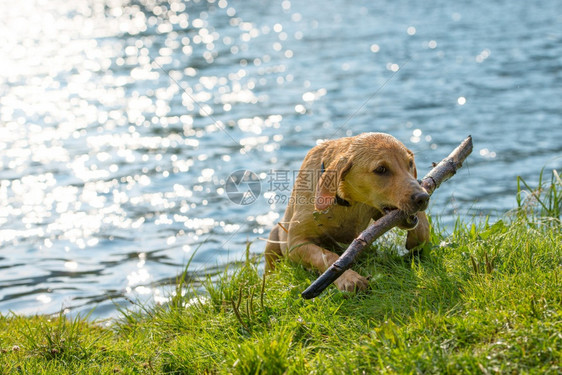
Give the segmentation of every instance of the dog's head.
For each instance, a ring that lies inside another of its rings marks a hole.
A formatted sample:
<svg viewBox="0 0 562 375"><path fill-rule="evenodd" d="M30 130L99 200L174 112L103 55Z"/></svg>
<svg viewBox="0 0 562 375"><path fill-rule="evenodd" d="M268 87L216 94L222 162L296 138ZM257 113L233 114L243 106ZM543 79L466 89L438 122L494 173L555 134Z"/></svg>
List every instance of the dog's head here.
<svg viewBox="0 0 562 375"><path fill-rule="evenodd" d="M336 202L336 195L350 202L360 202L378 209L382 214L397 208L409 213L426 209L429 201L429 196L417 181L417 173L413 153L394 137L383 133L368 133L351 138L347 149L335 154L318 181L316 193L316 210L323 211Z"/></svg>

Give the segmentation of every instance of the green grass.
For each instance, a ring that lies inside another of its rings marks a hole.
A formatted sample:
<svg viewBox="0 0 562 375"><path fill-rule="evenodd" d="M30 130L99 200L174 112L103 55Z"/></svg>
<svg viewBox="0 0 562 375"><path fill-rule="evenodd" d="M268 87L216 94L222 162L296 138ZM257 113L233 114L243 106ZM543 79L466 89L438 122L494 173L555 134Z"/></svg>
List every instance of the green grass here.
<svg viewBox="0 0 562 375"><path fill-rule="evenodd" d="M2 374L54 374L145 373L198 374L213 373L253 374L450 373L553 373L562 373L562 228L560 217L562 183L554 172L551 181L528 193L521 190L518 195L519 208L495 223L465 224L458 222L452 234L446 236L434 225L432 244L425 248L423 257L403 258L396 255L396 245L391 237L381 242L354 267L357 271L370 276L370 292L350 296L330 287L318 298L304 301L299 295L317 276L299 266L281 262L276 273L264 280L258 270L258 261L250 259L213 282L206 280L204 293L197 293L181 278L171 302L166 306L142 308L139 312L125 312L118 322L92 322L87 318L0 316L0 369ZM527 184L519 179L520 188Z"/></svg>

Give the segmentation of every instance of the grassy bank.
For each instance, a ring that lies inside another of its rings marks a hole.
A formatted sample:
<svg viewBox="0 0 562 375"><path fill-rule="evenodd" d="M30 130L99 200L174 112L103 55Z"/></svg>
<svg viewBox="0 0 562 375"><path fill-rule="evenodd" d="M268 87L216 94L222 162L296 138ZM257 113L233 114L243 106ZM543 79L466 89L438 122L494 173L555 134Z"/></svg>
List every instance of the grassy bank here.
<svg viewBox="0 0 562 375"><path fill-rule="evenodd" d="M560 183L555 175L546 188L518 200L520 208L494 224L458 224L452 234L446 236L436 229L423 257L406 259L396 256L395 245L390 238L376 247L354 267L364 275L370 275L370 293L349 296L330 287L318 298L306 302L299 295L316 276L298 266L281 262L278 272L263 280L254 261L249 260L241 268L206 286L206 292L196 297L191 293L174 297L168 306L146 309L140 313L126 313L121 321L108 325L83 319L7 316L0 317L0 366L2 374L19 373L71 374L82 373L180 373L191 374L214 373L254 374L311 373L325 374L370 373L560 373L562 369L562 227L560 221ZM177 288L189 290L189 285L183 284Z"/></svg>

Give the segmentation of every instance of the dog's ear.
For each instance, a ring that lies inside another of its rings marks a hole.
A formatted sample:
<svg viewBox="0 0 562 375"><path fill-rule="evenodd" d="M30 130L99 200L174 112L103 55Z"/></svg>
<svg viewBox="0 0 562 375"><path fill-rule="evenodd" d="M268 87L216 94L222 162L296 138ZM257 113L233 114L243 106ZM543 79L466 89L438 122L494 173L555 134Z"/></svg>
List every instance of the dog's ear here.
<svg viewBox="0 0 562 375"><path fill-rule="evenodd" d="M352 166L352 161L346 157L342 157L333 161L326 169L321 171L321 173L316 190L315 201L315 209L318 211L324 211L336 202L337 189L340 182L344 180L346 174L348 173Z"/></svg>

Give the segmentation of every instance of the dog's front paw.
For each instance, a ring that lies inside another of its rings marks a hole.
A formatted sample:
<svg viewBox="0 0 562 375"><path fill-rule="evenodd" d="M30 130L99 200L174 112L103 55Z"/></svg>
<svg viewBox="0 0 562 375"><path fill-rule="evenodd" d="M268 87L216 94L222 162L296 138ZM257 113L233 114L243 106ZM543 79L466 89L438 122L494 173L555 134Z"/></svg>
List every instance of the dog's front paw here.
<svg viewBox="0 0 562 375"><path fill-rule="evenodd" d="M356 272L352 270L347 270L334 282L336 286L339 290L352 292L357 291L362 291L367 289L368 285L368 280Z"/></svg>

